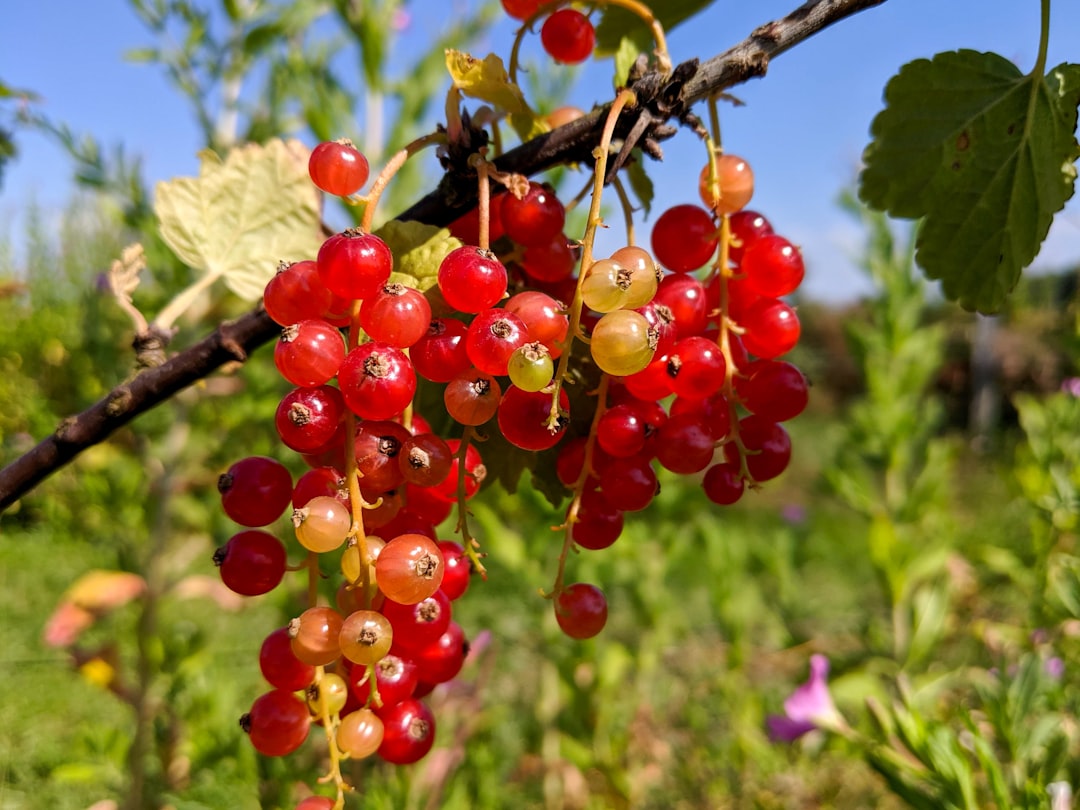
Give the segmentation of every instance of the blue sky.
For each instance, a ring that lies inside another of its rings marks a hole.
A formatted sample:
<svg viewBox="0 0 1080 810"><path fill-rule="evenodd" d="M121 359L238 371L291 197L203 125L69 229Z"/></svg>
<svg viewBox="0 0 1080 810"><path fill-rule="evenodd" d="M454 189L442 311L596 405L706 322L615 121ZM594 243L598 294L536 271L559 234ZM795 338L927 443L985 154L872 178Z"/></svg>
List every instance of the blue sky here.
<svg viewBox="0 0 1080 810"><path fill-rule="evenodd" d="M804 290L815 298L848 301L866 288L849 257L860 241L857 227L834 204L839 192L853 182L872 118L880 108L883 84L905 61L959 48L997 51L1027 70L1033 64L1038 45L1039 0L891 0L838 24L774 60L767 76L733 90L747 106L722 109L725 148L748 159L755 169L757 189L751 207L765 214L779 231L802 246L809 268ZM0 32L0 77L9 84L34 90L44 98L43 111L51 118L142 156L149 182L196 172L200 139L187 103L174 93L157 67L124 62L124 51L153 43L125 1L45 0L39 3L7 3ZM8 169L0 196L0 231L18 239L19 212L33 199L47 210L58 210L70 198L72 166L62 151L42 135L22 132L20 160ZM762 23L783 15L796 6L796 0L720 1L668 37L674 61L720 53ZM696 177L704 158L701 146L688 133L667 144L664 165L651 168L659 207L696 200ZM1058 267L1080 259L1080 204L1074 199L1057 219L1035 267ZM1055 0L1049 64L1080 60L1074 33L1080 30L1080 2ZM397 45L404 49L423 48L450 7L471 3L421 0L409 4L411 22ZM610 98L611 62L604 61L585 70L569 101L585 108ZM507 20L472 49L477 53L493 51L507 59L515 27ZM526 44L526 53L539 54L538 36Z"/></svg>

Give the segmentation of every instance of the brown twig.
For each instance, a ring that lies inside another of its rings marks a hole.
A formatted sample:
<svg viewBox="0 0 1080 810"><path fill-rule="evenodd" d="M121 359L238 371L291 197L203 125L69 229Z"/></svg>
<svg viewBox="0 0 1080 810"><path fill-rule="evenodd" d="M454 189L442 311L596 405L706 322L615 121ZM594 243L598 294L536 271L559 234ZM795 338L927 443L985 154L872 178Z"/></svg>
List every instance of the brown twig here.
<svg viewBox="0 0 1080 810"><path fill-rule="evenodd" d="M726 89L764 75L771 59L846 17L881 4L887 0L809 0L781 19L759 26L745 39L728 50L702 63L685 62L668 75L655 72L645 73L631 83L638 101L637 108L623 113L615 127L615 138L626 138L645 114L651 118L638 144L650 155L659 159L659 142L676 134L667 121L680 118L692 105ZM530 176L555 166L571 163L591 164L593 150L600 139L607 113L607 105L500 155L493 162L497 170ZM451 165L437 188L400 215L399 219L443 225L451 222L475 205L476 175L464 163Z"/></svg>
<svg viewBox="0 0 1080 810"><path fill-rule="evenodd" d="M7 508L82 451L104 440L115 430L230 361L244 361L251 351L278 336L279 329L260 307L233 322L222 324L208 337L155 368L146 369L82 413L64 420L54 433L0 471L0 511ZM638 105L619 116L614 136L628 140L620 158L636 145L658 160L661 156L659 143L677 131L669 122L693 123L690 107L698 101L765 73L771 59L836 22L887 0L810 0L785 17L755 29L750 36L727 51L700 64L695 61L683 63L669 75L647 71L632 81ZM608 111L606 106L503 154L493 162L498 170L531 176L557 165L591 162ZM397 218L444 226L471 208L476 200L477 182L466 156L452 164L436 189Z"/></svg>
<svg viewBox="0 0 1080 810"><path fill-rule="evenodd" d="M49 475L76 457L80 452L102 441L118 428L229 362L244 361L254 349L278 336L281 330L260 307L235 321L223 323L206 338L154 368L144 370L112 391L89 409L60 423L56 431L18 459L0 470L0 510L5 509Z"/></svg>

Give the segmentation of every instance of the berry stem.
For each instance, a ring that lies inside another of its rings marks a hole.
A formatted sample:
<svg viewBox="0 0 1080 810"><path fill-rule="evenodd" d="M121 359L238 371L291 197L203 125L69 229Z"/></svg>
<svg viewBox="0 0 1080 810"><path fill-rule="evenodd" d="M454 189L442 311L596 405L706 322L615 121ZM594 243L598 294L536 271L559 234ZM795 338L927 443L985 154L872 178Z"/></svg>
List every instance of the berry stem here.
<svg viewBox="0 0 1080 810"><path fill-rule="evenodd" d="M606 399L610 378L607 373L601 375L601 380L596 392L597 403L586 442L582 468L572 487L573 497L568 508L565 522L557 530L561 528L564 532L564 539L558 562L556 577L550 592L543 595L547 598L556 598L564 589L565 567L571 550L574 546L573 537L573 527L576 522L586 483L592 472L592 460L599 422L606 409Z"/></svg>
<svg viewBox="0 0 1080 810"><path fill-rule="evenodd" d="M593 246L597 229L603 224L600 212L608 154L616 123L623 108L635 103L636 97L632 91L624 89L619 91L608 112L600 143L593 153L596 159L593 180L593 193L585 233L582 242L581 269L579 273L573 301L570 307L570 318L567 336L552 385L552 401L547 426L553 432L559 428L559 396L567 371L574 339L580 339L581 314L583 306L582 288L588 269L592 265Z"/></svg>
<svg viewBox="0 0 1080 810"><path fill-rule="evenodd" d="M392 178L412 155L429 146L447 143L447 133L436 132L422 136L408 144L394 155L386 164L373 183L367 195L363 198L366 204L360 226L361 230L370 233L373 222L375 209L382 194Z"/></svg>
<svg viewBox="0 0 1080 810"><path fill-rule="evenodd" d="M364 526L363 510L366 505L361 494L359 483L360 474L357 467L354 439L356 428L355 416L349 411L345 417L346 431L345 451L346 455L346 480L348 485L352 518L352 526L348 536L356 540L360 559L360 580L352 585L361 587L362 599L361 605L365 609L371 609L371 585L370 568L372 561L366 539L366 532Z"/></svg>
<svg viewBox="0 0 1080 810"><path fill-rule="evenodd" d="M366 539L366 532L364 526L363 510L366 505L361 494L359 482L360 475L357 464L355 447L356 419L355 414L346 408L345 419L345 449L346 465L345 476L349 493L349 499L352 516L352 525L348 536L356 540L360 558L360 580L354 586L359 585L362 591L362 608L370 609L371 593L370 568L372 562ZM358 346L361 334L360 319L361 301L354 301L352 305L347 347L350 351ZM373 203L365 212L365 222L369 212L373 209Z"/></svg>
<svg viewBox="0 0 1080 810"><path fill-rule="evenodd" d="M489 165L481 152L478 160L474 161L478 175L478 217L479 221L478 246L481 250L490 250L490 183L488 173Z"/></svg>
<svg viewBox="0 0 1080 810"><path fill-rule="evenodd" d="M738 372L731 349L731 334L741 331L729 315L730 300L728 282L734 275L729 262L731 235L729 215L725 214L720 217L720 235L717 256L710 278L716 277L719 289L718 335L717 342L725 362L725 375L721 390L728 405L730 428L730 435L720 443L733 442L739 453L740 476L751 488L756 485L748 468L747 459L748 451L741 438L739 429L738 396L735 385L735 377ZM710 97L710 118L713 136L705 138L708 154L710 193L716 199L720 194L716 157L723 151L719 146L719 117L715 97Z"/></svg>
<svg viewBox="0 0 1080 810"><path fill-rule="evenodd" d="M466 459L467 451L471 442L477 435L475 428L471 426L466 426L461 437L459 446L455 455L458 463L458 475L456 499L458 515L457 524L457 531L461 534L463 547L475 571L486 580L486 567L482 564L479 552L480 544L471 534L468 524L468 509L466 503L466 478L469 474L466 467Z"/></svg>
<svg viewBox="0 0 1080 810"><path fill-rule="evenodd" d="M336 786L338 794L337 801L343 805L344 792L352 789L351 785L342 777L340 763L343 758L336 742L336 735L340 720L340 715L336 712L331 716L326 700L320 699L320 715L327 740L330 763L329 772L318 781L325 783L332 781ZM324 667L320 666L316 668L316 677L315 684L318 689L325 673Z"/></svg>
<svg viewBox="0 0 1080 810"><path fill-rule="evenodd" d="M309 607L315 607L318 603L318 593L319 575L318 556L317 552L309 551L303 565L307 570L308 575L307 594L307 603Z"/></svg>
<svg viewBox="0 0 1080 810"><path fill-rule="evenodd" d="M446 134L448 142L453 143L460 139L463 131L463 124L460 112L460 106L462 102L462 92L456 85L452 85L448 92L445 104L445 110L447 123Z"/></svg>
<svg viewBox="0 0 1080 810"><path fill-rule="evenodd" d="M376 674L376 669L378 662L366 664L366 672L365 677L369 685L369 691L367 700L365 706L383 707L383 702L379 692Z"/></svg>
<svg viewBox="0 0 1080 810"><path fill-rule="evenodd" d="M623 183L617 174L613 179L612 183L620 203L624 216L627 239L627 245L635 245L634 230L634 208Z"/></svg>

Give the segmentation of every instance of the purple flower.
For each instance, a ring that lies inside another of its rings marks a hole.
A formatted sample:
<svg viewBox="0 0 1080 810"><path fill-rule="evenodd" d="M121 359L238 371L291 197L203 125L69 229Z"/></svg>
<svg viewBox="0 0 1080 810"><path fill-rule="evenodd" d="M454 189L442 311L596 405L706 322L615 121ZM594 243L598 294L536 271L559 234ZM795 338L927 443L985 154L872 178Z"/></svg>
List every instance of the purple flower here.
<svg viewBox="0 0 1080 810"><path fill-rule="evenodd" d="M771 740L790 742L817 728L838 728L843 721L831 698L826 681L829 669L828 659L823 655L817 654L810 657L810 674L808 680L794 691L784 703L784 715L770 715L766 720Z"/></svg>
<svg viewBox="0 0 1080 810"><path fill-rule="evenodd" d="M1067 393L1075 397L1080 397L1080 377L1070 377L1064 379L1061 384L1060 389L1062 392Z"/></svg>
<svg viewBox="0 0 1080 810"><path fill-rule="evenodd" d="M1064 677L1065 671L1065 664L1062 658L1058 656L1051 656L1044 661L1044 671L1047 676L1054 680L1059 681Z"/></svg>
<svg viewBox="0 0 1080 810"><path fill-rule="evenodd" d="M789 503L783 506L781 510L781 516L784 521L793 526L800 526L806 523L807 519L807 511L805 507L799 504Z"/></svg>

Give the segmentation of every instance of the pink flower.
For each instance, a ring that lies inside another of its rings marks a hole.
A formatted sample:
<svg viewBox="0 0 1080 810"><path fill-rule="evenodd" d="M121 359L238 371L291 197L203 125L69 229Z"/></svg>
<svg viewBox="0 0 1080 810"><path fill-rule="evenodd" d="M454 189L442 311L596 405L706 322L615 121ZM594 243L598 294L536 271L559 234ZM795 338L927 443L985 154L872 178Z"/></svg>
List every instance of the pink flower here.
<svg viewBox="0 0 1080 810"><path fill-rule="evenodd" d="M785 702L783 715L770 715L767 720L770 738L776 741L791 742L817 728L837 728L843 721L831 698L826 681L829 669L828 659L823 655L817 654L810 657L810 674L808 680L794 691Z"/></svg>

